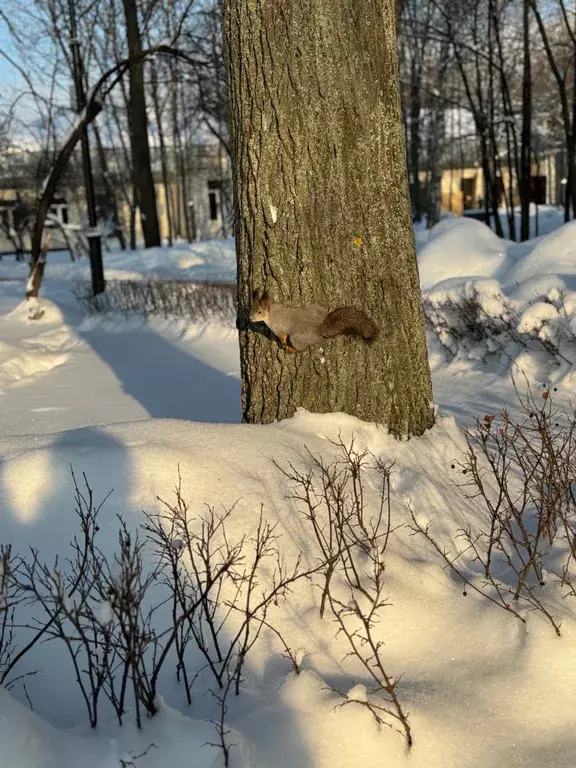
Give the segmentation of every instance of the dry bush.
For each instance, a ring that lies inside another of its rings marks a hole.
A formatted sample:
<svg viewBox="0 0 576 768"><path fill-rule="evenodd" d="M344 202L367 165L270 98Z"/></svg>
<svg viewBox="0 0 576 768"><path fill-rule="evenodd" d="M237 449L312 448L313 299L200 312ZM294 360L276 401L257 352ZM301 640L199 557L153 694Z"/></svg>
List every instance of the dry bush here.
<svg viewBox="0 0 576 768"><path fill-rule="evenodd" d="M185 668L184 653L186 644L191 641L201 653L219 691L223 691L233 683L234 693L239 694L244 664L251 649L257 641L264 626L270 626L269 611L285 599L294 583L313 574L316 569L302 570L300 558L289 568L281 554L281 538L276 526L266 522L261 508L255 533L232 545L225 527L235 507L218 510L208 504L203 514L194 519L182 495L180 482L175 491L175 500L171 503L164 502L165 513L147 517L146 530L157 551L168 560L169 566L165 575L170 590L173 621L181 627L177 642L178 665L188 697L191 679ZM227 561L232 564L216 582L213 577ZM198 605L198 610L189 610L190 604Z"/></svg>
<svg viewBox="0 0 576 768"><path fill-rule="evenodd" d="M338 448L339 456L332 464L308 452L311 467L306 473L290 465L288 469L278 467L293 486L291 498L298 502L303 516L309 525L316 548L318 564L318 583L321 594L319 610L322 617L328 607L338 626L338 633L346 638L349 648L349 655L359 661L372 684L368 692L370 698L361 703L368 708L379 725L396 726L410 748L412 744L412 734L408 716L397 694L398 678L388 674L384 660L384 642L378 638L377 628L386 605L386 551L392 530L389 481L392 465L377 459L368 452L356 450L354 439L347 445L341 438L333 444ZM374 505L369 502L370 479L378 477L379 487L378 503ZM355 702L343 695L343 706Z"/></svg>
<svg viewBox="0 0 576 768"><path fill-rule="evenodd" d="M449 362L459 354L473 354L475 358L486 362L491 358L510 360L520 348L542 353L546 359L556 364L564 363L573 364L561 351L567 346L573 346L576 339L563 298L559 293L559 300L555 303L546 297L541 297L537 300L555 305L559 315L552 324L545 322L545 333L541 327L528 330L519 330L521 313L513 301L503 299L501 313L494 315L484 309L479 291L472 290L469 295L462 295L456 299L448 296L440 303L424 298L425 323L428 330L433 333L444 351Z"/></svg>
<svg viewBox="0 0 576 768"><path fill-rule="evenodd" d="M301 569L299 560L289 569L283 560L279 532L265 521L261 508L255 532L233 543L227 525L235 507L218 510L208 506L202 514L192 514L183 498L179 481L173 503L164 504L164 512L145 514L145 523L134 532L118 517L117 543L112 553L105 551L98 519L104 502L97 504L85 475L80 485L73 474L78 532L72 540L70 555L45 564L38 549L32 548L25 557L15 556L9 546L0 549L0 684L11 685L15 669L34 646L41 642L57 642L65 646L92 728L98 725L104 701L112 707L121 726L129 706L134 712L138 727L158 710L158 679L175 663L177 680L182 683L190 704L192 685L206 668L213 673L220 716L214 722L226 766L231 758L225 722L228 693L240 693L243 667L264 626L272 626L270 612L284 600L295 582L312 574ZM29 617L15 620L15 610L24 607ZM18 636L28 638L27 644L18 649ZM198 666L199 653L205 662Z"/></svg>
<svg viewBox="0 0 576 768"><path fill-rule="evenodd" d="M150 278L142 280L107 280L106 292L93 296L89 282L78 282L74 288L75 296L87 315L120 315L126 318L135 317L146 318L156 316L167 318L183 318L192 322L215 320L233 324L236 318L236 286L231 284L158 278Z"/></svg>
<svg viewBox="0 0 576 768"><path fill-rule="evenodd" d="M522 417L515 421L506 409L497 416L489 414L477 420L475 427L466 431L467 453L464 459L453 463L452 468L463 475L463 485L470 498L478 499L487 513L485 518L459 531L457 537L464 544L453 551L442 548L432 534L432 524L422 525L412 512L413 531L426 537L451 570L466 585L524 622L525 618L518 612L523 605L544 615L559 636L560 624L547 602L544 588L548 579L557 578L565 591L565 596L575 596L576 532L576 412L572 409L567 413L554 407L552 393L546 388L538 399L529 391L525 398L519 395ZM483 578L479 584L474 577L473 569L480 566Z"/></svg>

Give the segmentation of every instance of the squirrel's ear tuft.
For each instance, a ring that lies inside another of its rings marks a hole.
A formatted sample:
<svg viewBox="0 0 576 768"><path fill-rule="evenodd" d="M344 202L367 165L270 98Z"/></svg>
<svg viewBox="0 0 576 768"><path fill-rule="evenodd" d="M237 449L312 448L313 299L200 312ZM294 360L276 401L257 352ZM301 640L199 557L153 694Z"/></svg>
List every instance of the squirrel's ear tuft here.
<svg viewBox="0 0 576 768"><path fill-rule="evenodd" d="M252 293L252 297L253 301L259 301L261 298L261 290L259 289L254 289Z"/></svg>
<svg viewBox="0 0 576 768"><path fill-rule="evenodd" d="M265 290L264 290L261 297L261 301L265 304L268 305L271 303L271 299L269 291L267 289Z"/></svg>

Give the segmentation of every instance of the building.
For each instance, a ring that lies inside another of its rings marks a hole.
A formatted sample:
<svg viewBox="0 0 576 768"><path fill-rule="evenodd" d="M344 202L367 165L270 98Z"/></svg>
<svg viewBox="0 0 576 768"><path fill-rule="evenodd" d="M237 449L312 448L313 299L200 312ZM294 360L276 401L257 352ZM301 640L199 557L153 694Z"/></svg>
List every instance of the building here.
<svg viewBox="0 0 576 768"><path fill-rule="evenodd" d="M156 193L158 217L163 241L174 239L202 240L231 235L232 220L231 169L229 158L216 143L190 146L176 171L176 162L169 164L173 167L163 176L159 154L152 149L152 162ZM35 167L28 152L24 162L15 165L13 156L9 173L3 172L0 162L0 254L15 252L14 238L23 219L32 220L39 183L30 169ZM58 231L60 226L87 224L85 194L80 167L75 167L66 174L51 207L47 228L52 229L52 248L66 248L64 238ZM109 184L114 189L115 207L95 172L97 208L103 221L118 218L128 242L131 227L133 192L132 185L122 178L123 170L115 149L105 150ZM141 239L140 216L135 212L133 223L137 241ZM30 247L29 231L24 231L22 247L26 250Z"/></svg>
<svg viewBox="0 0 576 768"><path fill-rule="evenodd" d="M441 212L449 212L457 216L466 215L466 211L484 209L484 174L479 162L475 161L459 167L443 167L441 171ZM531 202L540 205L563 205L565 190L565 163L562 151L550 151L542 156L537 164L532 164L531 189ZM501 175L497 177L497 183L500 193L500 204L504 204L504 190L509 197L510 176L508 167L503 164ZM514 180L512 196L513 205L517 207L520 203L518 188ZM426 172L420 172L420 178L424 190L427 181Z"/></svg>
<svg viewBox="0 0 576 768"><path fill-rule="evenodd" d="M467 109L455 107L443 110L439 139L434 140L440 148L440 212L466 216L466 211L480 211L484 209L484 175L481 166L478 132L472 113ZM538 157L532 165L531 190L531 202L541 205L564 205L567 172L566 151L561 149L545 115L539 113L538 120L533 127L532 146ZM424 140L420 160L422 169L428 163L427 153L431 151L430 121L433 116L429 110L421 110L421 139L427 138L428 144ZM495 182L499 188L501 205L510 197L510 176L507 156L500 154L501 174ZM423 199L422 209L426 210L427 188L431 174L424 169L418 172ZM499 147L507 147L506 129L503 122L495 128ZM512 205L517 206L520 201L515 177L512 192ZM515 135L520 136L521 126L519 110Z"/></svg>

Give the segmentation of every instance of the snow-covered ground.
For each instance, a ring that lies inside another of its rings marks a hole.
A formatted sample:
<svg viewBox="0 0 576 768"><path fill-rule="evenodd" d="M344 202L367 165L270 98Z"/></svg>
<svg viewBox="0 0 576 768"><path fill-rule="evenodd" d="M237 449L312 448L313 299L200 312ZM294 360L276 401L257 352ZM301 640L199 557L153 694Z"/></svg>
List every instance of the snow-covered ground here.
<svg viewBox="0 0 576 768"><path fill-rule="evenodd" d="M295 583L292 593L271 610L269 619L301 661L302 673L295 674L278 637L266 628L248 655L240 697L229 697L230 765L239 768L346 768L386 766L393 768L564 768L576 764L576 701L575 608L551 582L546 587L546 599L563 625L558 638L541 613L521 609L526 625L470 590L467 595L427 543L408 529L411 509L420 523L432 521L440 545L451 548L458 529L477 524L485 512L463 492L451 464L466 452L462 425L516 403L509 365L462 343L449 361L431 334L430 354L438 416L436 427L423 437L399 444L377 427L341 414L317 415L299 412L293 419L269 426L240 425L239 362L235 329L224 325L185 326L182 322L84 319L71 291L74 279L86 276L86 264L69 264L63 254L51 255L44 290L44 315L32 322L22 301L26 267L3 258L0 268L0 544L10 542L21 555L37 546L43 562L70 556L69 542L77 532L71 469L87 476L98 503L112 490L100 513L100 546L108 553L114 547L119 513L133 531L170 498L181 474L183 495L193 515L202 514L207 504L234 508L227 524L231 542L255 535L261 507L266 520L277 525L279 548L289 564L302 554L304 567L316 565L316 550L300 506L290 497L291 485L273 463L308 470L307 449L329 461L338 455L332 440L356 438L356 447L395 464L391 475L393 531L386 554L385 606L375 631L388 672L399 680L396 691L409 716L415 744L409 753L398 731L378 726L364 704L367 671L347 655L349 647L332 616L318 617L320 593L309 579ZM0 768L101 768L224 765L213 722L220 715L206 670L193 686L190 707L171 667L161 679L159 712L138 732L130 715L121 729L104 707L101 725L91 731L69 657L54 640L37 646L15 670L15 676L38 671L0 692ZM573 327L576 306L576 223L522 246L499 240L478 222L449 219L419 239L421 278L425 298L441 312L446 297L478 296L487 315L497 315L509 300L524 323L555 334L564 359L558 363L537 349L513 349L511 357L535 386L556 385L560 403L572 393L574 351L558 327ZM228 280L234 277L232 241L106 256L106 276L119 279L153 275ZM368 508L378 500L376 476L369 473L366 490ZM344 708L335 688L348 695Z"/></svg>

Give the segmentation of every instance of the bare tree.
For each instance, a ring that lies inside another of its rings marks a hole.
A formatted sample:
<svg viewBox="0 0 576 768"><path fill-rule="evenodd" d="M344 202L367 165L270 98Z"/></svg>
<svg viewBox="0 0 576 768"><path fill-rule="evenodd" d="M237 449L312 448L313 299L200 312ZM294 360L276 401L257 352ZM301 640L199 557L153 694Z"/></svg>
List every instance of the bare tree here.
<svg viewBox="0 0 576 768"><path fill-rule="evenodd" d="M196 65L196 61L183 52L166 45L158 45L151 49L142 50L138 56L124 59L102 75L89 94L85 108L72 128L52 167L39 200L32 236L30 275L26 291L27 298L38 298L44 272L46 251L42 249L42 238L46 217L59 181L80 139L82 133L101 111L104 98L109 95L132 64L136 61L143 60L154 53L172 56Z"/></svg>
<svg viewBox="0 0 576 768"><path fill-rule="evenodd" d="M562 65L561 57L553 44L553 40L546 23L538 0L529 0L530 6L537 24L548 62L556 83L560 102L562 121L567 158L568 173L566 189L565 210L565 221L570 220L570 204L576 213L576 171L575 122L572 117L576 114L574 98L571 104L568 82L569 68ZM570 24L564 0L558 0L565 27L572 44L573 50L569 60L573 60L576 69L576 30L573 30ZM576 81L572 89L576 92Z"/></svg>
<svg viewBox="0 0 576 768"><path fill-rule="evenodd" d="M135 189L140 210L142 230L146 248L161 245L161 239L156 204L154 181L151 165L143 71L144 67L143 60L139 58L142 51L140 27L138 17L138 8L136 0L122 0L126 24L126 33L129 57L135 59L129 70L129 91L128 115Z"/></svg>

